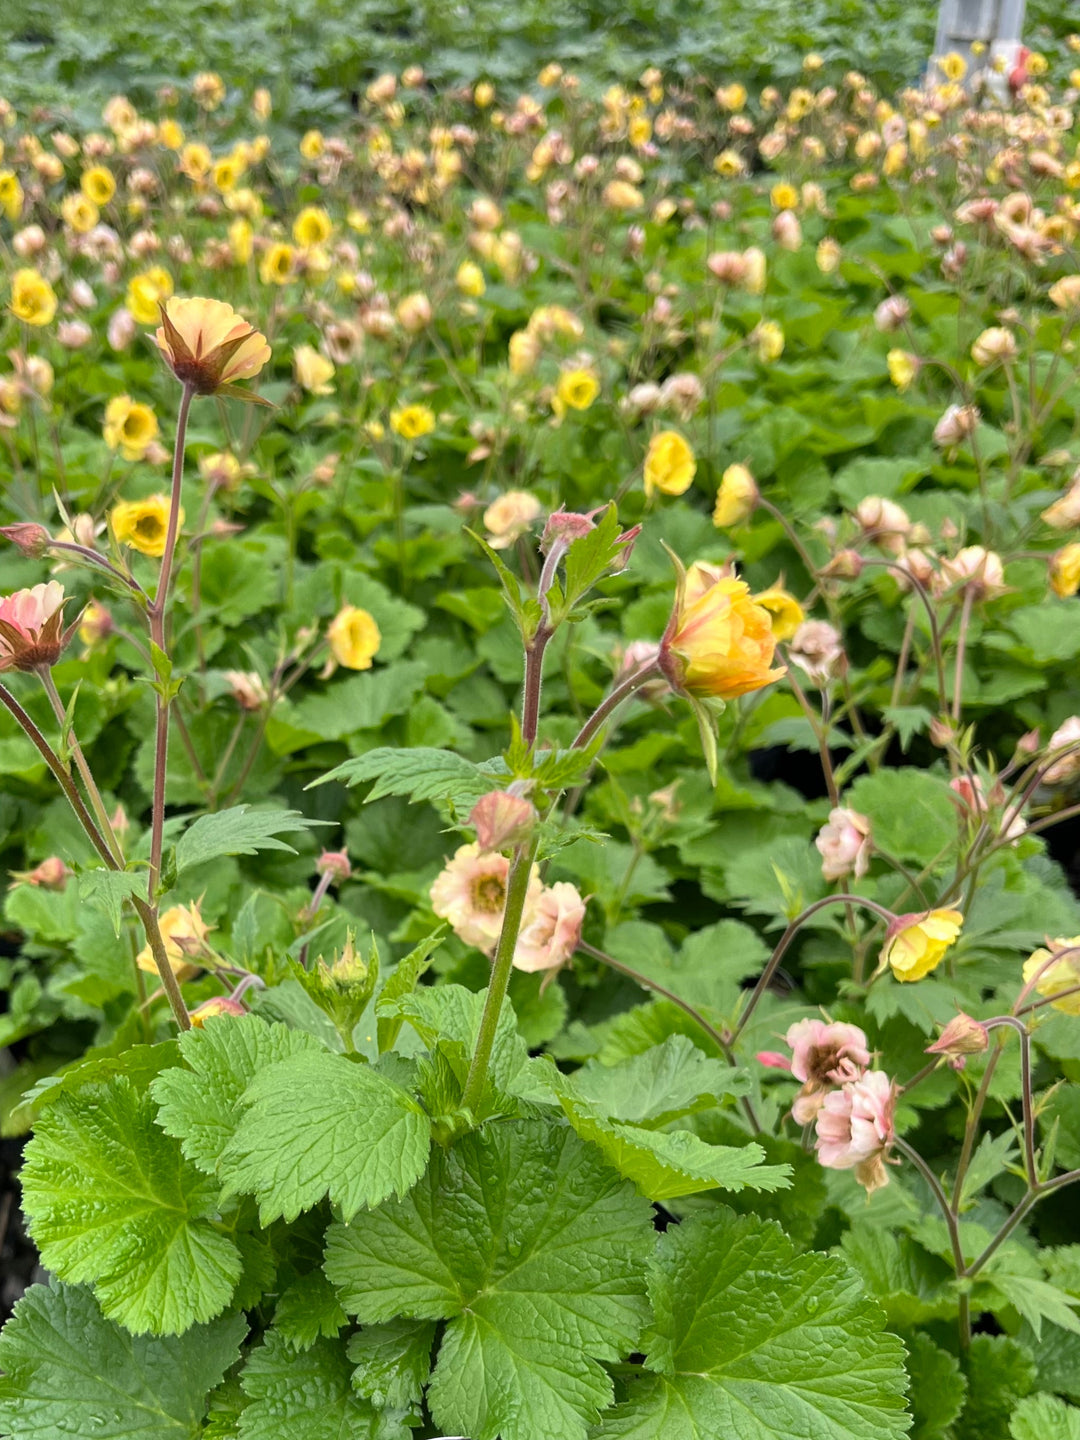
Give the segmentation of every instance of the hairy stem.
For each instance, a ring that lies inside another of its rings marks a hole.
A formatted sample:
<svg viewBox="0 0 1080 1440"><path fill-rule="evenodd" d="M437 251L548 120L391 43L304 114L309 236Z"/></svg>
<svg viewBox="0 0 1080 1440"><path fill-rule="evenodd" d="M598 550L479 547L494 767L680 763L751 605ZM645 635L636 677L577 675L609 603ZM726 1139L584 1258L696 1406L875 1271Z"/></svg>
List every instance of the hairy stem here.
<svg viewBox="0 0 1080 1440"><path fill-rule="evenodd" d="M653 661L646 664L619 683L600 704L579 732L572 743L572 748L585 748L617 708L645 684L661 675L659 661Z"/></svg>

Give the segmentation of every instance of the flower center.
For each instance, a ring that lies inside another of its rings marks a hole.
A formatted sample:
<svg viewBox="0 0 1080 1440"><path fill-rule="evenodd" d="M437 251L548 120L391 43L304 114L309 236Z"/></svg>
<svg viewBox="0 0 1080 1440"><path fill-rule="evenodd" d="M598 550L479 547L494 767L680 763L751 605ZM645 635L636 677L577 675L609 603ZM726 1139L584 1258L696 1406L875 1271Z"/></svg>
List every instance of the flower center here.
<svg viewBox="0 0 1080 1440"><path fill-rule="evenodd" d="M134 530L137 537L143 541L155 542L162 537L164 530L163 523L157 515L143 515L135 523Z"/></svg>
<svg viewBox="0 0 1080 1440"><path fill-rule="evenodd" d="M497 875L484 875L475 881L473 887L473 903L476 910L488 914L498 914L503 911L505 902L505 884Z"/></svg>

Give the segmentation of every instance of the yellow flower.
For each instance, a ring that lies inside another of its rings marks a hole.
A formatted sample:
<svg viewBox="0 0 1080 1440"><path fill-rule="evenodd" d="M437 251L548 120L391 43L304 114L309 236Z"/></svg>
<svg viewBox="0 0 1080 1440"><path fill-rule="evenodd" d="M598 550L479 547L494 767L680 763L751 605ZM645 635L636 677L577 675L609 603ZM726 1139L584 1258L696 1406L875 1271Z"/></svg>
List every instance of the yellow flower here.
<svg viewBox="0 0 1080 1440"><path fill-rule="evenodd" d="M767 611L770 616L772 632L776 640L780 642L790 639L803 623L805 616L801 606L794 596L779 586L773 586L765 591L753 596L754 603Z"/></svg>
<svg viewBox="0 0 1080 1440"><path fill-rule="evenodd" d="M774 185L770 193L770 199L774 208L778 210L792 210L799 204L799 193L795 186L783 180Z"/></svg>
<svg viewBox="0 0 1080 1440"><path fill-rule="evenodd" d="M435 430L436 418L433 412L428 406L421 404L413 404L390 411L390 426L394 433L409 441L420 438Z"/></svg>
<svg viewBox="0 0 1080 1440"><path fill-rule="evenodd" d="M785 674L784 668L771 669L776 642L768 612L752 600L747 583L719 572L715 567L700 563L680 574L674 611L662 647L661 663L672 686L692 696L728 699L765 687Z"/></svg>
<svg viewBox="0 0 1080 1440"><path fill-rule="evenodd" d="M775 321L766 320L759 323L751 336L759 361L765 365L778 360L784 349L785 339L782 327Z"/></svg>
<svg viewBox="0 0 1080 1440"><path fill-rule="evenodd" d="M1062 956L1053 964L1047 964L1052 957L1080 946L1080 937L1058 938L1049 941L1049 948L1037 948L1023 965L1023 978L1026 984L1032 982L1043 966L1047 966L1034 986L1040 996L1049 997L1080 985L1080 953ZM1080 1015L1080 990L1052 1003L1052 1008L1070 1015Z"/></svg>
<svg viewBox="0 0 1080 1440"><path fill-rule="evenodd" d="M181 983L195 975L202 966L194 961L209 957L206 938L211 928L202 919L197 902L187 906L176 906L164 912L159 919L159 926L170 966ZM158 970L148 944L139 954L136 961L139 969L155 975Z"/></svg>
<svg viewBox="0 0 1080 1440"><path fill-rule="evenodd" d="M100 208L109 203L115 194L116 182L110 170L104 166L94 166L83 173L80 182L80 188L84 197Z"/></svg>
<svg viewBox="0 0 1080 1440"><path fill-rule="evenodd" d="M161 121L158 127L158 138L163 147L171 151L176 152L180 150L184 143L184 133L182 128L176 120L168 118Z"/></svg>
<svg viewBox="0 0 1080 1440"><path fill-rule="evenodd" d="M610 209L629 212L640 209L644 204L644 198L641 191L629 182L622 180L612 180L604 188L602 195L603 203Z"/></svg>
<svg viewBox="0 0 1080 1440"><path fill-rule="evenodd" d="M332 232L332 223L329 215L324 208L313 206L308 206L300 211L293 223L292 230L293 237L297 244L305 249L324 244L329 239Z"/></svg>
<svg viewBox="0 0 1080 1440"><path fill-rule="evenodd" d="M368 670L381 642L381 635L375 619L365 610L351 605L344 605L328 627L327 635L334 658L345 668L356 670Z"/></svg>
<svg viewBox="0 0 1080 1440"><path fill-rule="evenodd" d="M100 216L99 208L80 191L71 193L65 196L61 204L61 214L66 224L77 234L86 234L98 223Z"/></svg>
<svg viewBox="0 0 1080 1440"><path fill-rule="evenodd" d="M170 298L160 309L162 324L155 334L156 342L177 378L201 395L221 393L251 400L257 399L250 392L236 388L235 382L250 379L257 375L271 356L271 349L265 338L227 303L202 297Z"/></svg>
<svg viewBox="0 0 1080 1440"><path fill-rule="evenodd" d="M308 344L297 346L293 355L293 366L295 379L304 390L317 395L324 395L333 393L333 387L329 382L335 374L335 368L332 362Z"/></svg>
<svg viewBox="0 0 1080 1440"><path fill-rule="evenodd" d="M745 87L737 81L717 90L715 96L716 101L719 107L727 111L735 113L740 112L745 106L747 99L747 92Z"/></svg>
<svg viewBox="0 0 1080 1440"><path fill-rule="evenodd" d="M117 541L149 557L158 558L163 555L167 537L170 509L169 497L162 493L142 501L118 503L110 513L110 524ZM182 506L178 514L178 525L183 525L184 513Z"/></svg>
<svg viewBox="0 0 1080 1440"><path fill-rule="evenodd" d="M234 190L244 168L235 157L223 157L214 163L212 171L212 183L219 193L226 194Z"/></svg>
<svg viewBox="0 0 1080 1440"><path fill-rule="evenodd" d="M743 174L746 168L745 162L738 152L728 148L719 153L714 159L713 168L716 174L727 179L735 178Z"/></svg>
<svg viewBox="0 0 1080 1440"><path fill-rule="evenodd" d="M508 346L509 366L511 373L518 376L530 373L535 366L542 349L542 344L539 337L527 330L517 330L511 335Z"/></svg>
<svg viewBox="0 0 1080 1440"><path fill-rule="evenodd" d="M291 245L282 242L278 242L271 245L264 254L259 270L260 280L265 284L285 285L292 276L295 253Z"/></svg>
<svg viewBox="0 0 1080 1440"><path fill-rule="evenodd" d="M1075 595L1080 587L1080 543L1075 542L1066 545L1054 554L1050 561L1049 578L1051 587L1060 598L1067 598Z"/></svg>
<svg viewBox="0 0 1080 1440"><path fill-rule="evenodd" d="M12 278L11 309L16 318L31 326L44 326L51 322L56 312L57 300L50 283L33 268L18 269Z"/></svg>
<svg viewBox="0 0 1080 1440"><path fill-rule="evenodd" d="M473 89L473 101L477 108L484 109L489 108L495 98L495 88L490 82L480 81Z"/></svg>
<svg viewBox="0 0 1080 1440"><path fill-rule="evenodd" d="M819 242L815 252L816 263L820 272L824 274L834 273L838 269L842 256L841 247L837 241L831 237L827 237Z"/></svg>
<svg viewBox="0 0 1080 1440"><path fill-rule="evenodd" d="M887 357L887 364L890 380L899 392L903 393L909 388L918 372L919 365L918 358L909 352L895 347L889 351Z"/></svg>
<svg viewBox="0 0 1080 1440"><path fill-rule="evenodd" d="M961 81L967 73L967 63L963 56L956 52L950 52L939 59L938 67L947 80L954 83Z"/></svg>
<svg viewBox="0 0 1080 1440"><path fill-rule="evenodd" d="M750 470L744 464L734 464L724 469L713 514L713 523L718 528L726 528L739 524L749 516L758 503L759 492Z"/></svg>
<svg viewBox="0 0 1080 1440"><path fill-rule="evenodd" d="M644 484L646 495L651 495L655 489L667 495L683 495L692 482L696 471L696 462L693 450L685 439L675 431L663 431L654 435L650 441L644 463Z"/></svg>
<svg viewBox="0 0 1080 1440"><path fill-rule="evenodd" d="M16 174L9 170L2 170L0 174L0 207L10 222L18 221L22 211L24 192Z"/></svg>
<svg viewBox="0 0 1080 1440"><path fill-rule="evenodd" d="M1062 277L1048 291L1049 298L1054 305L1063 310L1075 310L1080 307L1080 275L1075 274Z"/></svg>
<svg viewBox="0 0 1080 1440"><path fill-rule="evenodd" d="M180 154L179 169L193 181L202 182L210 171L212 163L212 156L208 147L200 143L189 143L184 146Z"/></svg>
<svg viewBox="0 0 1080 1440"><path fill-rule="evenodd" d="M302 157L308 160L318 159L323 153L325 146L324 137L320 131L313 129L306 132L299 143L299 150Z"/></svg>
<svg viewBox="0 0 1080 1440"><path fill-rule="evenodd" d="M156 266L133 277L127 288L126 307L137 322L144 325L156 323L159 318L159 305L173 294L173 280L164 267Z"/></svg>
<svg viewBox="0 0 1080 1440"><path fill-rule="evenodd" d="M598 379L592 370L585 368L575 368L561 372L556 389L556 398L563 407L584 411L590 407L599 393L600 387Z"/></svg>
<svg viewBox="0 0 1080 1440"><path fill-rule="evenodd" d="M948 909L899 916L890 926L881 957L882 964L889 965L896 979L902 982L916 981L935 969L958 936L963 925L963 915L959 911Z"/></svg>
<svg viewBox="0 0 1080 1440"><path fill-rule="evenodd" d="M219 107L226 95L226 88L221 76L214 72L198 72L192 80L192 93L201 109L209 112Z"/></svg>
<svg viewBox="0 0 1080 1440"><path fill-rule="evenodd" d="M483 271L475 262L463 261L457 269L455 280L457 287L462 293L471 298L480 298L485 292L486 286Z"/></svg>
<svg viewBox="0 0 1080 1440"><path fill-rule="evenodd" d="M110 450L120 450L124 459L133 462L142 458L150 444L158 437L158 424L153 411L148 405L134 402L129 395L119 395L109 401L105 410L104 439Z"/></svg>
<svg viewBox="0 0 1080 1440"><path fill-rule="evenodd" d="M251 225L246 219L238 218L231 223L228 228L228 238L234 262L238 265L246 265L251 257L253 249L253 231Z"/></svg>

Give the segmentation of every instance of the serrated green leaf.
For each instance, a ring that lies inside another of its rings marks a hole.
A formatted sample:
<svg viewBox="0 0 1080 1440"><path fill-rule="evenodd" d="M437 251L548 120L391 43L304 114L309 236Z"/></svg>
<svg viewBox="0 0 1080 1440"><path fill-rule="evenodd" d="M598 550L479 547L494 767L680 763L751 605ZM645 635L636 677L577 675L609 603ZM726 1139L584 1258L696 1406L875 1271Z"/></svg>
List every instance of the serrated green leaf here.
<svg viewBox="0 0 1080 1440"><path fill-rule="evenodd" d="M848 790L846 803L871 820L875 842L885 851L902 860L927 864L956 841L956 810L946 778L923 770L908 768L884 769L857 778Z"/></svg>
<svg viewBox="0 0 1080 1440"><path fill-rule="evenodd" d="M972 1339L965 1368L968 1382L967 1402L954 1428L958 1440L995 1440L1006 1435L1008 1420L1020 1399L1030 1393L1034 1386L1036 1370L1030 1351L1009 1336L977 1334Z"/></svg>
<svg viewBox="0 0 1080 1440"><path fill-rule="evenodd" d="M845 1258L859 1273L867 1289L883 1306L893 1328L906 1329L930 1320L947 1318L955 1314L955 1296L947 1287L953 1276L946 1264L929 1253L908 1236L896 1234L867 1219L853 1224L841 1241L841 1249Z"/></svg>
<svg viewBox="0 0 1080 1440"><path fill-rule="evenodd" d="M222 1311L232 1295L242 1267L237 1247L209 1219L217 1210L218 1192L183 1156L179 1144L157 1128L153 1101L123 1076L62 1096L44 1115L28 1148L21 1179L28 1226L46 1266L65 1281L92 1283L104 1314L135 1333L180 1333Z"/></svg>
<svg viewBox="0 0 1080 1440"><path fill-rule="evenodd" d="M162 1072L150 1089L158 1108L158 1123L168 1135L180 1140L185 1156L201 1170L213 1175L227 1141L232 1137L243 1112L239 1101L257 1074L279 1061L298 1053L324 1053L320 1042L308 1033L277 1023L268 1023L253 1014L240 1017L210 1017L201 1028L192 1028L180 1038L180 1052L190 1069L176 1068Z"/></svg>
<svg viewBox="0 0 1080 1440"><path fill-rule="evenodd" d="M107 915L118 938L121 932L123 906L132 894L145 892L146 876L135 872L97 868L81 872L79 876L79 896Z"/></svg>
<svg viewBox="0 0 1080 1440"><path fill-rule="evenodd" d="M925 1334L918 1332L907 1340L907 1369L911 1381L910 1392L914 1423L909 1440L948 1440L952 1425L962 1410L967 1389L967 1383L956 1358L939 1347Z"/></svg>
<svg viewBox="0 0 1080 1440"><path fill-rule="evenodd" d="M1009 1255L1004 1255L1001 1260L984 1271L984 1277L1029 1323L1039 1340L1043 1319L1074 1333L1080 1333L1080 1318L1071 1307L1080 1303L1080 1299L1068 1296L1054 1285L1030 1275L1009 1273Z"/></svg>
<svg viewBox="0 0 1080 1440"><path fill-rule="evenodd" d="M348 1220L362 1208L378 1206L392 1194L404 1195L424 1171L431 1135L429 1119L407 1091L370 1067L330 1053L303 1052L274 1063L257 1075L241 1098L246 1110L221 1156L218 1169L228 1193L253 1193L259 1201L262 1225L281 1217L290 1221L328 1196Z"/></svg>
<svg viewBox="0 0 1080 1440"><path fill-rule="evenodd" d="M435 1322L397 1319L382 1325L367 1325L349 1340L347 1348L348 1359L356 1366L351 1382L358 1393L376 1403L393 1409L410 1410L419 1406L431 1366L431 1353L436 1331Z"/></svg>
<svg viewBox="0 0 1080 1440"><path fill-rule="evenodd" d="M153 1045L133 1045L116 1053L99 1056L91 1055L56 1074L46 1076L25 1092L19 1107L31 1107L41 1110L65 1094L75 1093L85 1085L104 1082L116 1075L125 1075L141 1090L145 1090L156 1076L179 1060L179 1048L176 1041L166 1041Z"/></svg>
<svg viewBox="0 0 1080 1440"><path fill-rule="evenodd" d="M48 1286L32 1286L16 1304L13 1317L0 1333L0 1430L12 1440L51 1440L59 1435L93 1436L95 1440L193 1440L201 1434L207 1396L238 1357L247 1328L243 1315L225 1315L209 1324L192 1327L183 1336L156 1338L133 1336L105 1318L89 1291L54 1281Z"/></svg>
<svg viewBox="0 0 1080 1440"><path fill-rule="evenodd" d="M283 1337L271 1329L260 1347L251 1353L241 1375L241 1384L250 1401L240 1417L239 1440L340 1440L407 1440L409 1432L399 1422L381 1416L371 1404L352 1391L351 1370L342 1341L321 1339L300 1359Z"/></svg>
<svg viewBox="0 0 1080 1440"><path fill-rule="evenodd" d="M1042 1393L1027 1398L1018 1405L1010 1420L1010 1434L1014 1440L1080 1440L1080 1410L1055 1396Z"/></svg>
<svg viewBox="0 0 1080 1440"><path fill-rule="evenodd" d="M967 1209L970 1202L984 1186L1001 1174L1011 1163L1018 1148L1015 1134L1009 1129L994 1137L985 1131L965 1173L960 1209Z"/></svg>
<svg viewBox="0 0 1080 1440"><path fill-rule="evenodd" d="M427 1175L405 1200L385 1205L354 1227L335 1223L328 1232L326 1269L347 1310L365 1323L380 1324L399 1316L448 1322L428 1392L428 1404L441 1430L479 1440L584 1440L586 1426L611 1399L611 1385L598 1360L616 1361L633 1346L644 1317L643 1264L654 1243L649 1206L568 1129L541 1120L494 1123L461 1139L449 1152L435 1150Z"/></svg>
<svg viewBox="0 0 1080 1440"><path fill-rule="evenodd" d="M375 782L367 798L368 802L390 795L406 796L413 800L447 800L463 805L472 803L493 786L493 779L482 772L479 767L452 752L423 747L412 749L378 747L339 765L313 783L312 787L336 780L353 786L370 780Z"/></svg>
<svg viewBox="0 0 1080 1440"><path fill-rule="evenodd" d="M659 1127L675 1119L716 1104L721 1096L746 1094L750 1085L746 1073L704 1054L686 1036L671 1036L661 1044L612 1066L590 1061L572 1076L576 1091L608 1118L651 1128Z"/></svg>
<svg viewBox="0 0 1080 1440"><path fill-rule="evenodd" d="M257 812L245 803L229 809L198 817L182 834L176 846L177 878L192 867L223 856L256 854L259 850L274 850L295 854L294 848L276 837L281 833L302 831L317 823L295 811L278 809Z"/></svg>
<svg viewBox="0 0 1080 1440"><path fill-rule="evenodd" d="M446 934L446 926L441 926L422 940L405 956L399 961L379 992L376 1001L378 1050L381 1054L393 1048L403 1022L400 1012L384 1015L382 1010L393 1010L395 1003L414 990Z"/></svg>
<svg viewBox="0 0 1080 1440"><path fill-rule="evenodd" d="M347 1323L347 1318L341 1307L336 1293L321 1270L316 1270L299 1278L281 1294L274 1311L274 1328L295 1350L307 1350L320 1338L334 1338Z"/></svg>
<svg viewBox="0 0 1080 1440"><path fill-rule="evenodd" d="M797 1252L777 1225L722 1209L687 1221L662 1235L648 1282L655 1312L645 1364L654 1374L631 1384L627 1401L617 1406L595 1431L597 1440L709 1440L738 1436L740 1440L786 1440L802 1435L817 1440L899 1440L911 1422L904 1409L903 1347L897 1338L883 1332L884 1313L863 1295L858 1279L842 1262L822 1254Z"/></svg>

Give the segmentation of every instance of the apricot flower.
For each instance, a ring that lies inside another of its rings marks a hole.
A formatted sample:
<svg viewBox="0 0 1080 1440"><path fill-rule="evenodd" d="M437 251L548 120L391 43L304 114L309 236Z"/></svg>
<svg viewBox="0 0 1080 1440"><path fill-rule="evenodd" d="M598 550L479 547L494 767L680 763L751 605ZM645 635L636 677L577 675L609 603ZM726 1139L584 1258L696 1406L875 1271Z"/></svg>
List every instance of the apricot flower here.
<svg viewBox="0 0 1080 1440"><path fill-rule="evenodd" d="M674 611L662 644L660 665L674 689L688 695L729 699L764 687L784 675L784 667L771 669L776 643L769 612L751 599L748 584L731 576L723 575L710 566L698 563L680 575Z"/></svg>
<svg viewBox="0 0 1080 1440"><path fill-rule="evenodd" d="M271 350L265 338L227 303L201 297L171 298L159 307L162 323L155 336L157 344L177 378L197 394L208 395L220 393L246 399L257 399L250 392L236 388L234 382L254 378L270 358Z"/></svg>

